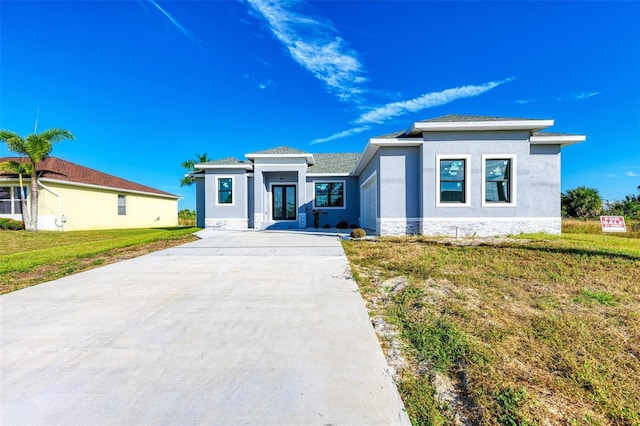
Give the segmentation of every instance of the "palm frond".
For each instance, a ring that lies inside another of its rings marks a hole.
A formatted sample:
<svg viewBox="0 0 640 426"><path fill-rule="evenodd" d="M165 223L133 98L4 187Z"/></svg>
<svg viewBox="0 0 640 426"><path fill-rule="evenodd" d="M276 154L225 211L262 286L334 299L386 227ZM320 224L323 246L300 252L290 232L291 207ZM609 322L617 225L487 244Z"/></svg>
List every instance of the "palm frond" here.
<svg viewBox="0 0 640 426"><path fill-rule="evenodd" d="M7 130L0 130L0 142L4 142L7 146L10 151L19 154L26 155L25 140L21 136L14 132Z"/></svg>

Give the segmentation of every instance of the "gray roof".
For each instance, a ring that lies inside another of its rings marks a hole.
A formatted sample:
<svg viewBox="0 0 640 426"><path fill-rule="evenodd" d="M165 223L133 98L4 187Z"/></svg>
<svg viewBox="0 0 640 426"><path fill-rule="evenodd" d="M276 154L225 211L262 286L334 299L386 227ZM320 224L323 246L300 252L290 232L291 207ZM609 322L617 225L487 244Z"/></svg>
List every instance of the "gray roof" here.
<svg viewBox="0 0 640 426"><path fill-rule="evenodd" d="M247 156L254 155L265 155L273 154L280 155L285 154L283 155L292 154L310 154L309 152L303 151L293 148L285 146L281 146L272 148L247 154Z"/></svg>
<svg viewBox="0 0 640 426"><path fill-rule="evenodd" d="M313 153L315 164L308 168L308 173L339 174L350 173L354 170L360 155L359 153Z"/></svg>
<svg viewBox="0 0 640 426"><path fill-rule="evenodd" d="M226 158L220 159L207 162L200 164L215 166L241 165L245 165L250 164L250 163L239 160L233 157L228 157Z"/></svg>
<svg viewBox="0 0 640 426"><path fill-rule="evenodd" d="M532 120L536 120L538 119L522 118L502 117L488 116L468 115L454 114L450 114L444 116L432 118L431 119L419 120L421 122L473 122L496 121L515 121Z"/></svg>

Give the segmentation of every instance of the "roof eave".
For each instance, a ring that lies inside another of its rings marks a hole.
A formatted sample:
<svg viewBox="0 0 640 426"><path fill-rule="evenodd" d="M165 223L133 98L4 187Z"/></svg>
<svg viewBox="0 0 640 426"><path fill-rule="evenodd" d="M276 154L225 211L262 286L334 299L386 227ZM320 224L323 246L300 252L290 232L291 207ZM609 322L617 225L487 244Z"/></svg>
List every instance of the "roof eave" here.
<svg viewBox="0 0 640 426"><path fill-rule="evenodd" d="M586 135L548 135L550 136L542 135L532 135L530 138L530 142L532 145L547 144L558 144L562 146L566 146L586 141Z"/></svg>
<svg viewBox="0 0 640 426"><path fill-rule="evenodd" d="M502 120L498 121L473 121L443 122L415 122L403 133L408 136L416 136L420 135L424 132L449 131L481 131L504 130L523 130L538 131L553 126L555 120Z"/></svg>
<svg viewBox="0 0 640 426"><path fill-rule="evenodd" d="M193 168L202 170L207 169L238 169L253 170L253 164L235 164L221 165L201 163L201 164L195 164Z"/></svg>
<svg viewBox="0 0 640 426"><path fill-rule="evenodd" d="M164 198L181 199L182 197L173 194L167 193L157 193L153 192L129 189L100 185L81 183L72 181L62 180L47 178L40 178L39 181L51 183L58 184L81 187L100 189L120 192L125 193L130 193Z"/></svg>

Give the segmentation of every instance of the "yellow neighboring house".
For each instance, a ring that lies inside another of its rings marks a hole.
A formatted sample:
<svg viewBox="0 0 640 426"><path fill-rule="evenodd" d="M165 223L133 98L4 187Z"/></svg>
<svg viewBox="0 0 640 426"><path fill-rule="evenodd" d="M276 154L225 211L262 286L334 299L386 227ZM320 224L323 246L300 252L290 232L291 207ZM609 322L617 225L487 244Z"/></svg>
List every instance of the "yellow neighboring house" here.
<svg viewBox="0 0 640 426"><path fill-rule="evenodd" d="M111 175L54 157L49 157L37 165L40 173L38 230L70 230L166 227L177 226L178 196ZM0 217L22 220L18 175L0 172ZM10 160L20 161L15 157L0 157L0 163ZM29 177L24 177L23 183L29 192L30 182Z"/></svg>

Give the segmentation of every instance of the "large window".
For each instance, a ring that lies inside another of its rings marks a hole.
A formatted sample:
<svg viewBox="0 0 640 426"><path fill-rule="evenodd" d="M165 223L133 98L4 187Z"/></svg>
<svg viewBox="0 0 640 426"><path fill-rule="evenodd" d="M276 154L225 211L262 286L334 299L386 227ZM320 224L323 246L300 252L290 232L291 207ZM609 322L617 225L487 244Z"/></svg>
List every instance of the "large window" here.
<svg viewBox="0 0 640 426"><path fill-rule="evenodd" d="M126 196L124 195L118 195L118 205L117 203L118 211L118 215L126 215Z"/></svg>
<svg viewBox="0 0 640 426"><path fill-rule="evenodd" d="M483 155L483 206L515 206L515 156L511 155Z"/></svg>
<svg viewBox="0 0 640 426"><path fill-rule="evenodd" d="M218 177L217 180L217 204L222 205L229 205L233 204L233 179L230 177L224 177L226 178Z"/></svg>
<svg viewBox="0 0 640 426"><path fill-rule="evenodd" d="M467 184L467 172L468 158L446 158L444 159L438 159L439 193L438 201L442 204L468 204Z"/></svg>
<svg viewBox="0 0 640 426"><path fill-rule="evenodd" d="M22 209L21 200L23 195L23 191L21 191L19 187L0 187L0 214L22 214ZM23 190L26 191L26 186Z"/></svg>
<svg viewBox="0 0 640 426"><path fill-rule="evenodd" d="M315 198L315 207L320 208L344 208L344 182L317 182L314 184Z"/></svg>

